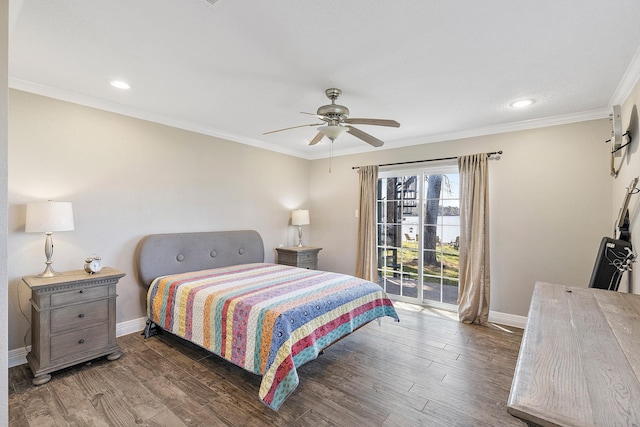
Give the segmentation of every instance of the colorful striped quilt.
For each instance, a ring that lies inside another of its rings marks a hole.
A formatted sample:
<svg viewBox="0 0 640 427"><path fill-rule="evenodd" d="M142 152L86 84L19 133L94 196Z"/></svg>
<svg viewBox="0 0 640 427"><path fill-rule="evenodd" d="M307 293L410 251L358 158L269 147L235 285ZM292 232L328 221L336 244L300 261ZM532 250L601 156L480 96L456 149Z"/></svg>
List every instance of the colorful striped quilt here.
<svg viewBox="0 0 640 427"><path fill-rule="evenodd" d="M254 263L156 278L150 286L147 298L148 318L163 329L197 344L239 366L263 377L259 392L260 401L276 411L299 383L296 367L316 358L321 350L373 319L389 316L398 320L396 311L384 292L377 284L347 275L265 263Z"/></svg>

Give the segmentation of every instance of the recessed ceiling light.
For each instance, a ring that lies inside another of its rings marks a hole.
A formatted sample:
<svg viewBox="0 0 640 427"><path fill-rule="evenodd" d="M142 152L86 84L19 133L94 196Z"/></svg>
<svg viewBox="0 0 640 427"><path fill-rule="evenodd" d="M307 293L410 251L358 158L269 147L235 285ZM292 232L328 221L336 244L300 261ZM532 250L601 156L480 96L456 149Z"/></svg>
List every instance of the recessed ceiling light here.
<svg viewBox="0 0 640 427"><path fill-rule="evenodd" d="M113 87L115 87L119 89L130 89L130 85L127 83L123 81L117 80L115 80L110 83Z"/></svg>
<svg viewBox="0 0 640 427"><path fill-rule="evenodd" d="M522 108L527 107L535 103L535 99L525 99L521 100L515 101L510 104L511 107L516 108Z"/></svg>

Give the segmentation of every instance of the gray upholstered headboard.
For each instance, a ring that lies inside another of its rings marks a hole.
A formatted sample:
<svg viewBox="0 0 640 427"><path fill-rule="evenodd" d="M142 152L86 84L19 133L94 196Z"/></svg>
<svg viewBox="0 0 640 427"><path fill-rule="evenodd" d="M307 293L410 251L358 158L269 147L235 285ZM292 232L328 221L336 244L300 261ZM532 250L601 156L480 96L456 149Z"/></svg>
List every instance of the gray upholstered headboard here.
<svg viewBox="0 0 640 427"><path fill-rule="evenodd" d="M137 250L137 264L138 276L142 283L148 285L157 277L171 274L175 274L240 264L259 262L264 262L264 247L262 239L259 233L253 230L241 230L239 231L200 232L147 235L139 242Z"/></svg>

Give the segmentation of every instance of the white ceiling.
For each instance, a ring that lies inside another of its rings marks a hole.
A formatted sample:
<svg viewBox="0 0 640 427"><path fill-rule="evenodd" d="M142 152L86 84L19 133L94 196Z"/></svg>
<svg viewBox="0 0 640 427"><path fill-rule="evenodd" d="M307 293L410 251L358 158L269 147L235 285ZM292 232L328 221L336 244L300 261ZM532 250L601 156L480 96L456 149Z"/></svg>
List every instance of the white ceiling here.
<svg viewBox="0 0 640 427"><path fill-rule="evenodd" d="M322 1L266 0L10 0L10 87L101 108L310 159L329 157L329 142L326 138L316 146L306 145L317 134L313 126L262 136L270 130L317 122L313 116L301 115L329 102L323 91L333 86L344 91L338 102L350 108L352 117L395 119L402 124L397 128L357 125L362 130L383 140L388 148L608 116L611 105L622 101L639 76L640 8L639 0L453 0L326 0ZM334 142L334 155L376 150L347 133ZM513 110L508 103L529 96L538 101L527 110ZM133 87L127 92L109 86L113 79L124 79Z"/></svg>

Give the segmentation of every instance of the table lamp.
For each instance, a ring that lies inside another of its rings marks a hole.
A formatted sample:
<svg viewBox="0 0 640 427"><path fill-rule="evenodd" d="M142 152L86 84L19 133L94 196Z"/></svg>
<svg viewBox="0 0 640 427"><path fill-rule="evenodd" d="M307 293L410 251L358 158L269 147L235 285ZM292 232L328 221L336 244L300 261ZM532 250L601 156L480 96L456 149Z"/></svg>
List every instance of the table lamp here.
<svg viewBox="0 0 640 427"><path fill-rule="evenodd" d="M44 271L36 276L38 277L52 277L61 274L54 271L52 267L53 245L52 233L59 231L69 231L74 230L74 222L71 202L56 202L49 201L45 202L35 202L26 204L26 213L25 232L42 232L46 233L45 247L46 267Z"/></svg>
<svg viewBox="0 0 640 427"><path fill-rule="evenodd" d="M291 220L292 225L298 226L298 234L299 240L298 247L303 247L302 240L302 225L306 225L310 224L309 217L309 210L293 210L292 213L292 222Z"/></svg>

